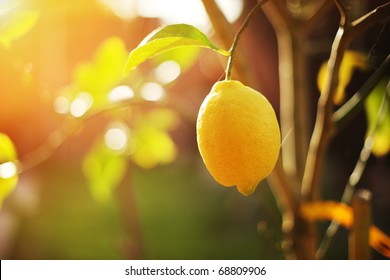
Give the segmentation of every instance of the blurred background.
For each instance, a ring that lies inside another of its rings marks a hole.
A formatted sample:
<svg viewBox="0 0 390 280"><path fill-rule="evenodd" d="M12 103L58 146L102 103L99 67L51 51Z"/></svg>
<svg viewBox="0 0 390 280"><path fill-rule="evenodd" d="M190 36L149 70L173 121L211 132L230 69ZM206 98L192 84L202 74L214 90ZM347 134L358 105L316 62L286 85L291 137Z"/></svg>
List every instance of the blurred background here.
<svg viewBox="0 0 390 280"><path fill-rule="evenodd" d="M217 46L224 46L215 33L201 0L174 0L164 1L142 0L109 0L59 1L39 0L22 1L0 0L0 132L8 135L15 145L22 170L16 190L4 201L0 214L0 258L5 259L282 259L281 240L281 218L270 189L264 180L252 196L244 197L233 189L220 187L208 173L197 150L195 124L199 106L215 82L223 77L227 60L211 51L193 48L176 50L154 57L123 78L122 71L128 55L151 31L165 24L184 23L194 25L208 35ZM254 87L268 97L278 113L279 107L278 59L276 36L264 14L259 11L243 35L240 46L249 59L247 66L256 77ZM357 122L336 138L331 147L326 172L324 198L338 200L363 144L366 122L362 113ZM374 195L374 223L385 232L390 232L389 167L389 156L371 159L361 185L372 190ZM256 1L221 0L216 2L236 31ZM313 52L309 65L311 71L313 96L307 98L313 109L310 122L314 123L315 106L318 95L316 76L321 63L328 58L329 47ZM334 8L313 33L313 38L323 36L323 46L330 46L338 24L338 13ZM387 26L364 37L367 43L360 42L360 48L369 49L378 40L376 51L387 55L388 47L381 41L388 30ZM347 258L347 233L341 230L326 258ZM367 75L358 71L350 87L351 94L360 87L358 81Z"/></svg>

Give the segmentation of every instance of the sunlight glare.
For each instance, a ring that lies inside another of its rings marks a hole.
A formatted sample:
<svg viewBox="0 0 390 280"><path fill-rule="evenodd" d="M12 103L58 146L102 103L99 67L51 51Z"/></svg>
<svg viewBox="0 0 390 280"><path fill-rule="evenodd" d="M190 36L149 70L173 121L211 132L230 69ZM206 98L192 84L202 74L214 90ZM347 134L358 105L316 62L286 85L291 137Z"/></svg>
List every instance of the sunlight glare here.
<svg viewBox="0 0 390 280"><path fill-rule="evenodd" d="M18 6L20 1L2 0L0 0L0 16L5 15L11 11L13 9Z"/></svg>
<svg viewBox="0 0 390 280"><path fill-rule="evenodd" d="M167 84L173 81L179 76L181 71L180 66L179 64L172 60L168 60L164 62L163 62L155 69L155 73L157 78L161 83L166 84Z"/></svg>
<svg viewBox="0 0 390 280"><path fill-rule="evenodd" d="M166 0L162 1L156 0L100 0L98 1L110 9L119 17L125 20L135 18L137 15L146 18L160 18L163 25L182 23L190 24L195 26L207 34L211 30L211 24L201 0ZM216 2L229 22L233 22L236 21L243 11L244 1L242 0L217 0Z"/></svg>
<svg viewBox="0 0 390 280"><path fill-rule="evenodd" d="M17 167L15 163L13 162L6 162L2 164L0 164L0 178L5 179L11 178L17 174Z"/></svg>
<svg viewBox="0 0 390 280"><path fill-rule="evenodd" d="M108 8L111 9L114 14L121 18L125 20L129 20L136 17L137 15L135 5L136 7L136 4L137 0L97 0Z"/></svg>
<svg viewBox="0 0 390 280"><path fill-rule="evenodd" d="M136 4L137 12L141 17L150 18L160 18L164 24L185 23L194 25L200 29L205 32L210 29L210 23L204 8L200 0L167 0L163 1L147 0L138 0Z"/></svg>
<svg viewBox="0 0 390 280"><path fill-rule="evenodd" d="M59 96L54 100L54 104L53 104L55 112L56 112L59 114L65 114L69 113L70 102L68 98L64 96Z"/></svg>
<svg viewBox="0 0 390 280"><path fill-rule="evenodd" d="M235 22L239 17L242 14L244 6L243 0L218 0L216 1L221 10L224 14L229 22Z"/></svg>

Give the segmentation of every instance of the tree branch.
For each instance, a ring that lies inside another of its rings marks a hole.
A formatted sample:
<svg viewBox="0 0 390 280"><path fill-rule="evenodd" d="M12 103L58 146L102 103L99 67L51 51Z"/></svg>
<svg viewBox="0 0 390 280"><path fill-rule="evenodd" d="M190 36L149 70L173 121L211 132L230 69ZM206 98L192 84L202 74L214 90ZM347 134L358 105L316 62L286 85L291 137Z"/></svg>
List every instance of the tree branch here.
<svg viewBox="0 0 390 280"><path fill-rule="evenodd" d="M374 25L381 22L387 22L390 18L390 2L386 3L386 4L379 6L375 9L356 20L351 23L351 33L350 38L351 40L365 31Z"/></svg>
<svg viewBox="0 0 390 280"><path fill-rule="evenodd" d="M334 2L339 11L341 17L340 22L340 26L345 26L348 22L348 16L346 7L343 5L342 1L338 0L334 0Z"/></svg>
<svg viewBox="0 0 390 280"><path fill-rule="evenodd" d="M310 143L309 152L306 164L302 188L302 195L305 200L312 200L318 197L320 185L323 161L324 161L328 143L335 130L335 125L333 121L333 96L338 83L338 74L343 54L350 41L365 30L381 20L388 19L390 12L390 2L373 10L352 23L349 24L346 10L339 0L334 0L341 14L340 26L333 43L330 58L328 62L327 79L320 98L318 104L316 121L312 138Z"/></svg>
<svg viewBox="0 0 390 280"><path fill-rule="evenodd" d="M260 0L255 6L249 13L245 19L244 22L240 28L237 32L234 38L229 51L230 51L231 54L228 61L226 73L226 80L230 80L231 79L231 75L234 57L235 57L235 53L238 42L242 33L245 29L249 23L253 16L255 11L268 1L269 0Z"/></svg>
<svg viewBox="0 0 390 280"><path fill-rule="evenodd" d="M307 55L305 46L307 38L303 31L301 22L299 18L294 18L280 1L273 1L263 7L264 12L272 25L275 31L278 43L279 73L280 95L280 121L283 138L290 132L289 138L285 141L282 151L283 165L286 172L299 186L302 179L305 160L307 155L307 150L309 139L309 111L307 97L308 89L307 72Z"/></svg>
<svg viewBox="0 0 390 280"><path fill-rule="evenodd" d="M220 9L214 0L201 0L204 6L215 31L215 32L222 43L224 48L226 49L230 48L232 43L234 39L235 34L230 23ZM235 72L239 80L243 83L247 85L253 85L254 81L249 73L248 64L242 52L238 49L235 55L235 61L234 66Z"/></svg>
<svg viewBox="0 0 390 280"><path fill-rule="evenodd" d="M353 195L355 191L356 186L359 182L362 176L369 158L372 152L372 149L374 145L374 138L375 134L382 123L389 110L390 90L387 90L382 99L381 103L374 126L372 130L366 138L358 160L350 176L346 185L341 199L341 203L350 204ZM336 220L332 220L331 224L328 227L324 237L320 245L316 255L320 260L324 256L330 246L333 239L339 227L339 222L338 224Z"/></svg>
<svg viewBox="0 0 390 280"><path fill-rule="evenodd" d="M382 78L386 75L390 75L390 55L389 54L385 60L382 63L357 92L340 108L334 113L332 118L335 123L338 131L342 129L349 123L353 120L356 115L360 112L363 107L364 101L369 94Z"/></svg>

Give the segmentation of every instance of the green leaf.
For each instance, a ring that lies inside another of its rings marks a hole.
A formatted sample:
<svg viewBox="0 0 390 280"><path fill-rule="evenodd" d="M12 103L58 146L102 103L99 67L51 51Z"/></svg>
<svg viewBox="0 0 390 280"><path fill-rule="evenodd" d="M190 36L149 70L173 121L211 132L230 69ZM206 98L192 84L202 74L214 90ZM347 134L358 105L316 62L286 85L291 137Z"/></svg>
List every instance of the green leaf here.
<svg viewBox="0 0 390 280"><path fill-rule="evenodd" d="M101 141L92 147L92 148L85 157L83 161L82 167L84 175L87 179L89 188L94 199L99 203L104 203L109 202L112 198L113 192L117 186L122 180L126 172L127 163L125 157L122 155L112 151Z"/></svg>
<svg viewBox="0 0 390 280"><path fill-rule="evenodd" d="M178 125L178 118L174 111L167 109L156 109L141 117L135 121L136 123L131 134L131 141L129 149L129 154L134 163L143 168L152 168L159 164L166 164L171 162L176 158L177 152L175 144L170 135L167 131L172 130Z"/></svg>
<svg viewBox="0 0 390 280"><path fill-rule="evenodd" d="M16 186L18 181L17 162L17 153L14 145L10 138L6 135L0 132L0 207L1 207L3 200L10 195Z"/></svg>
<svg viewBox="0 0 390 280"><path fill-rule="evenodd" d="M138 165L143 168L152 168L159 164L169 163L173 161L176 157L177 152L176 147L174 143L168 133L150 125L146 124L136 129L134 133L132 141L131 157L134 162Z"/></svg>
<svg viewBox="0 0 390 280"><path fill-rule="evenodd" d="M152 60L155 65L157 65L163 62L168 60L172 60L179 64L182 73L186 71L192 67L198 60L200 53L200 48L178 48L171 50L154 57Z"/></svg>
<svg viewBox="0 0 390 280"><path fill-rule="evenodd" d="M122 80L122 75L123 65L125 64L127 56L127 51L123 40L117 37L110 37L101 44L95 54L93 62L85 62L77 66L77 67L74 73L75 87L80 91L84 91L90 93L93 98L94 108L104 106L108 102L107 93Z"/></svg>
<svg viewBox="0 0 390 280"><path fill-rule="evenodd" d="M0 25L0 42L4 47L9 48L11 43L15 40L21 37L31 30L37 21L39 16L39 13L35 11L20 11L10 15L8 19L4 24Z"/></svg>
<svg viewBox="0 0 390 280"><path fill-rule="evenodd" d="M368 126L367 134L371 132L375 127L378 121L378 114L384 94L386 94L386 87L389 80L389 77L386 78L381 80L381 81L374 89L367 98L365 102L366 114L367 118ZM383 120L381 120L373 136L374 142L373 151L372 149L373 154L379 157L384 156L390 151L390 123L389 104L389 100L387 100L387 108L384 108Z"/></svg>
<svg viewBox="0 0 390 280"><path fill-rule="evenodd" d="M225 56L229 56L230 52L224 50L219 48L210 42L207 36L198 29L190 25L184 24L175 24L173 25L169 25L163 28L155 30L144 39L137 48L132 51L129 56L124 70L124 74L128 74L132 70L144 61L157 55L170 50L181 47L198 47L209 48L216 51Z"/></svg>

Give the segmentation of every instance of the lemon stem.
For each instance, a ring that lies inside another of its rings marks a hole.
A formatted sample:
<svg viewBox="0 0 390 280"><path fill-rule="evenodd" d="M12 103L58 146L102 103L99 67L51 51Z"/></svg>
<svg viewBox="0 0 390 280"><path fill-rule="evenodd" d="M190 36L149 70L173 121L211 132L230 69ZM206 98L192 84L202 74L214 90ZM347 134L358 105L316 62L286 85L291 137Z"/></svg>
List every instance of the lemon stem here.
<svg viewBox="0 0 390 280"><path fill-rule="evenodd" d="M236 34L233 40L230 50L229 49L230 54L227 65L226 72L225 80L231 80L233 62L235 51L239 40L242 33L245 29L249 23L252 18L255 11L260 7L267 2L269 1L267 0L261 0L263 1L258 1L254 8L250 11L245 20Z"/></svg>

